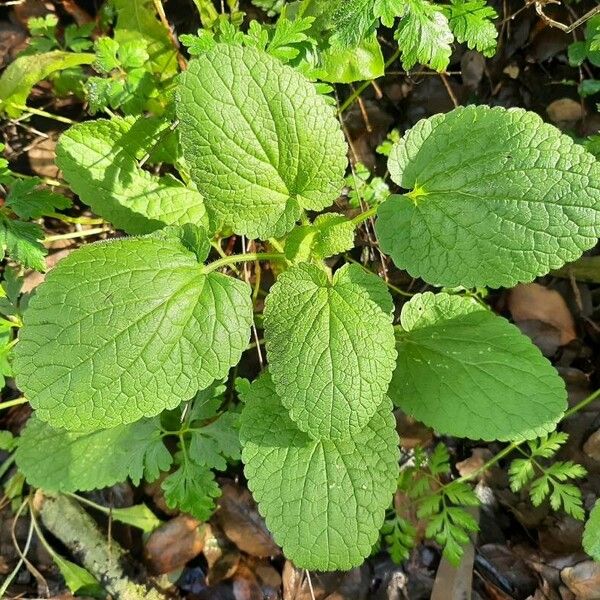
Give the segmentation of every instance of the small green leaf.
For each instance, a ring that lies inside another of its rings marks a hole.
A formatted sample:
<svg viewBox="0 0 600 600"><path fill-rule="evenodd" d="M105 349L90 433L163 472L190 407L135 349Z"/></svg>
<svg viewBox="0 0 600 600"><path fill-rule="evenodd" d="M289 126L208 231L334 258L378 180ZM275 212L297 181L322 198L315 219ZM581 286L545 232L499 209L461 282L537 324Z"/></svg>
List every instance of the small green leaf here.
<svg viewBox="0 0 600 600"><path fill-rule="evenodd" d="M201 521L207 521L215 510L215 500L220 494L220 489L214 478L213 472L205 465L198 464L188 459L183 459L177 470L165 478L161 486L164 492L167 505L171 508L176 508L193 516Z"/></svg>
<svg viewBox="0 0 600 600"><path fill-rule="evenodd" d="M52 558L64 579L67 587L73 594L79 594L85 596L102 597L102 588L94 576L85 569L73 562L66 559L55 552L51 553Z"/></svg>
<svg viewBox="0 0 600 600"><path fill-rule="evenodd" d="M158 177L140 168L137 161L155 141L162 122L156 119L140 119L116 117L110 120L100 119L75 125L61 136L57 148L57 163L71 187L97 214L109 220L117 227L133 234L148 233L167 224L193 223L199 225L208 225L203 198L196 190L188 187L170 175Z"/></svg>
<svg viewBox="0 0 600 600"><path fill-rule="evenodd" d="M401 319L403 331L397 333L398 362L390 386L389 393L394 403L414 417L442 433L474 439L509 441L537 437L553 429L566 407L565 383L535 345L512 324L473 303L471 299L429 292L415 296L403 308Z"/></svg>
<svg viewBox="0 0 600 600"><path fill-rule="evenodd" d="M12 219L0 215L0 253L3 257L6 251L14 261L21 263L24 267L34 269L38 271L45 271L45 256L47 252L46 248L41 243L44 238L44 232L38 224Z"/></svg>
<svg viewBox="0 0 600 600"><path fill-rule="evenodd" d="M495 10L483 0L452 0L450 4L442 7L449 20L450 27L458 42L467 44L468 48L477 50L487 57L493 56L496 51L498 31L493 21L498 16Z"/></svg>
<svg viewBox="0 0 600 600"><path fill-rule="evenodd" d="M11 186L5 201L5 205L13 211L18 216L23 219L37 219L41 217L51 215L58 210L69 208L72 204L70 200L64 196L46 189L40 188L42 182L39 178L33 177L33 178L14 182Z"/></svg>
<svg viewBox="0 0 600 600"><path fill-rule="evenodd" d="M398 267L435 285L474 287L511 287L520 282L527 282L578 258L584 251L594 246L600 234L600 166L593 156L553 126L543 123L538 115L523 110L469 105L421 121L402 138L392 151L388 164L392 179L401 187L411 191L404 195L393 195L380 206L376 228L382 250L390 255Z"/></svg>
<svg viewBox="0 0 600 600"><path fill-rule="evenodd" d="M110 508L110 516L112 519L137 528L146 533L150 533L160 526L162 522L144 503L124 508Z"/></svg>
<svg viewBox="0 0 600 600"><path fill-rule="evenodd" d="M15 351L14 368L19 387L30 400L40 418L55 426L84 431L132 422L144 416L152 416L192 398L197 391L224 377L239 360L248 343L252 318L250 287L245 283L216 272L205 274L204 268L180 238L182 230L170 228L146 237L121 239L82 247L61 261L51 272L29 304Z"/></svg>
<svg viewBox="0 0 600 600"><path fill-rule="evenodd" d="M334 83L348 83L373 79L383 76L385 69L385 63L382 51L376 33L367 36L356 46L345 48L335 45L323 50L320 55L321 59L321 66L324 72L320 79Z"/></svg>
<svg viewBox="0 0 600 600"><path fill-rule="evenodd" d="M193 430L190 442L189 453L190 459L197 463L222 471L227 468L227 459L240 460L240 447L238 431L239 414L234 413L225 413L208 425Z"/></svg>
<svg viewBox="0 0 600 600"><path fill-rule="evenodd" d="M264 314L266 345L271 375L282 402L299 428L317 439L321 437L343 438L356 434L365 427L384 399L394 365L394 337L390 313L386 314L373 300L369 291L347 274L361 267L345 265L329 282L326 273L314 265L303 263L289 269L281 275L267 297Z"/></svg>
<svg viewBox="0 0 600 600"><path fill-rule="evenodd" d="M332 109L316 91L315 86L290 67L254 48L220 44L191 61L178 89L179 98L177 105L183 154L190 167L191 175L204 197L209 210L215 218L232 227L235 232L264 239L283 235L292 228L304 209L320 210L333 202L341 189L347 161L345 141Z"/></svg>
<svg viewBox="0 0 600 600"><path fill-rule="evenodd" d="M5 69L0 78L0 112L5 112L9 118L18 118L23 111L19 106L25 105L30 92L33 86L53 73L57 71L84 64L91 64L95 58L94 54L64 52L59 50L41 54L19 56Z"/></svg>
<svg viewBox="0 0 600 600"><path fill-rule="evenodd" d="M149 57L148 68L156 77L167 85L173 83L173 78L178 73L177 52L170 38L170 33L164 25L158 20L155 7L152 0L111 0L117 12L117 20L114 35L114 40L121 45L128 43L146 46Z"/></svg>
<svg viewBox="0 0 600 600"><path fill-rule="evenodd" d="M173 459L161 440L159 424L156 419L145 419L135 423L89 433L79 433L53 428L33 415L28 422L19 439L15 456L17 464L30 485L54 492L65 492L86 491L109 486L124 481L129 477L137 484L145 477L149 482L157 477L160 470L167 470Z"/></svg>
<svg viewBox="0 0 600 600"><path fill-rule="evenodd" d="M360 44L361 41L375 30L376 20L373 11L373 7L375 0L332 0L330 9L331 13L331 22L333 33L330 42L333 46L340 46L344 48L354 47Z"/></svg>
<svg viewBox="0 0 600 600"><path fill-rule="evenodd" d="M241 426L242 456L249 485L269 528L289 559L302 568L321 570L349 569L362 563L373 547L397 483L398 471L398 441L389 400L384 401L365 428L353 437L342 440L313 440L295 426L276 394L269 375L265 374L253 383L246 394Z"/></svg>
<svg viewBox="0 0 600 600"><path fill-rule="evenodd" d="M453 36L450 30L448 20L441 10L441 7L426 0L403 0L404 12L395 34L399 47L402 52L402 62L404 69L408 70L418 63L422 63L438 71L444 71L449 63Z"/></svg>
<svg viewBox="0 0 600 600"><path fill-rule="evenodd" d="M596 561L600 561L600 502L598 500L590 512L589 517L585 525L583 536L583 547L586 553L592 557Z"/></svg>
<svg viewBox="0 0 600 600"><path fill-rule="evenodd" d="M285 253L287 258L295 262L305 262L311 258L322 259L350 250L354 245L355 225L344 216L336 213L325 213L317 217L313 224L295 228L286 239Z"/></svg>

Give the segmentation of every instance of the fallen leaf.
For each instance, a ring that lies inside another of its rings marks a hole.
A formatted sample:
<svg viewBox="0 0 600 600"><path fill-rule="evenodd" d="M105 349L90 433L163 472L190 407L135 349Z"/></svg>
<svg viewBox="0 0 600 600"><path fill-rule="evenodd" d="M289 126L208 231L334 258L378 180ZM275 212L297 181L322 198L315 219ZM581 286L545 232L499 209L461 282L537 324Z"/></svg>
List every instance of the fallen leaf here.
<svg viewBox="0 0 600 600"><path fill-rule="evenodd" d="M550 120L555 123L573 123L579 120L585 115L581 104L578 102L570 98L563 98L554 101L547 106L546 110Z"/></svg>
<svg viewBox="0 0 600 600"><path fill-rule="evenodd" d="M204 534L204 546L203 553L208 565L207 582L212 586L222 581L231 577L237 571L241 558L240 554L236 547L228 540L218 528L207 523Z"/></svg>
<svg viewBox="0 0 600 600"><path fill-rule="evenodd" d="M165 523L154 531L149 537L145 545L145 557L154 572L158 574L170 573L183 566L202 552L204 545L205 527L200 521L186 514L182 514L177 517Z"/></svg>
<svg viewBox="0 0 600 600"><path fill-rule="evenodd" d="M515 323L521 328L546 355L552 355L558 347L569 343L577 338L574 320L561 294L536 283L518 285L509 292L508 307Z"/></svg>
<svg viewBox="0 0 600 600"><path fill-rule="evenodd" d="M249 491L232 483L226 482L222 484L222 495L218 502L219 507L215 515L215 519L227 537L241 550L252 556L261 557L277 556L282 552L275 543L256 507L255 503Z"/></svg>
<svg viewBox="0 0 600 600"><path fill-rule="evenodd" d="M563 568L560 574L562 580L572 593L576 595L577 600L597 600L600 596L600 563L589 560L578 563L572 567Z"/></svg>

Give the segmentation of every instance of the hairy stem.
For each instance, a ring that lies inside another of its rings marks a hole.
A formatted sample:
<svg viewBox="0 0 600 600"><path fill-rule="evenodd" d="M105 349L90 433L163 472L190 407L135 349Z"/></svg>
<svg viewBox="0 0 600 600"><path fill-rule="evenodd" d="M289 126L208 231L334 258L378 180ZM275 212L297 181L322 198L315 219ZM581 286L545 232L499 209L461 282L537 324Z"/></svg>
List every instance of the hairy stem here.
<svg viewBox="0 0 600 600"><path fill-rule="evenodd" d="M217 260L207 265L204 270L205 274L210 273L223 267L231 265L236 263L249 262L261 260L265 261L274 260L286 260L284 253L263 253L259 252L257 253L250 253L231 255Z"/></svg>

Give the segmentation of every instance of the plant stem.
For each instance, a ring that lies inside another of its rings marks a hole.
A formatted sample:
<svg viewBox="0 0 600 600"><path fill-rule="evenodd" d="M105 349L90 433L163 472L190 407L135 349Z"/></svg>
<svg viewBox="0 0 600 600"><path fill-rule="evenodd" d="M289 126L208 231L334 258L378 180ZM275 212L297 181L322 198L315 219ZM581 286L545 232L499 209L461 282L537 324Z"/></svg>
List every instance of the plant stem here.
<svg viewBox="0 0 600 600"><path fill-rule="evenodd" d="M90 236L95 235L109 231L109 229L101 227L91 229L82 231L76 231L63 234L50 236L46 237L43 241L45 243L61 240L65 240Z"/></svg>
<svg viewBox="0 0 600 600"><path fill-rule="evenodd" d="M87 225L100 225L105 223L104 219L100 218L80 217L72 217L58 213L53 213L48 215L49 217L54 218L63 222L67 223Z"/></svg>
<svg viewBox="0 0 600 600"><path fill-rule="evenodd" d="M338 115L342 114L346 110L352 105L367 87L371 84L373 80L367 80L362 83L342 104L338 110ZM398 48L386 62L385 65L384 70L388 68L400 55L400 49Z"/></svg>
<svg viewBox="0 0 600 600"><path fill-rule="evenodd" d="M10 103L10 106L19 110L26 111L31 114L44 117L58 121L67 124L72 125L76 122L71 119L58 115L53 114L43 110L20 104Z"/></svg>
<svg viewBox="0 0 600 600"><path fill-rule="evenodd" d="M372 207L353 218L351 222L355 227L359 225L363 222L372 217L376 215L377 211L377 206Z"/></svg>
<svg viewBox="0 0 600 600"><path fill-rule="evenodd" d="M576 413L584 408L599 397L600 397L600 389L596 390L596 391L589 395L577 404L565 412L561 420L561 421Z"/></svg>
<svg viewBox="0 0 600 600"><path fill-rule="evenodd" d="M6 409L18 405L27 403L28 401L25 397L21 397L16 399L0 403L0 410Z"/></svg>
<svg viewBox="0 0 600 600"><path fill-rule="evenodd" d="M269 260L286 260L284 253L259 253L251 253L232 255L219 259L207 265L204 270L205 274L210 273L225 266L231 265L236 263L245 262L250 262L260 260L268 261Z"/></svg>

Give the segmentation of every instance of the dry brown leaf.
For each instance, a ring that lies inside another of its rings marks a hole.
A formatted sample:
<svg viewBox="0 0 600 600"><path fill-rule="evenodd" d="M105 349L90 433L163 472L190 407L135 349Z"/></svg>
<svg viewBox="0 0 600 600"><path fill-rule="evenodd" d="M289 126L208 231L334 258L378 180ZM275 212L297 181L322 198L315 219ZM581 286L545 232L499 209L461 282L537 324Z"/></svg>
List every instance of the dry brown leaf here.
<svg viewBox="0 0 600 600"><path fill-rule="evenodd" d="M222 486L222 495L219 500L219 507L215 515L215 519L225 534L239 549L248 554L261 558L279 555L281 551L274 541L257 509L254 501L248 490L226 481Z"/></svg>
<svg viewBox="0 0 600 600"><path fill-rule="evenodd" d="M514 321L546 354L553 354L558 346L566 345L577 338L574 320L561 294L536 283L521 284L512 289L509 295L508 306Z"/></svg>
<svg viewBox="0 0 600 600"><path fill-rule="evenodd" d="M561 98L549 104L546 109L549 119L555 123L572 123L581 119L584 115L582 105L578 102L570 98Z"/></svg>
<svg viewBox="0 0 600 600"><path fill-rule="evenodd" d="M196 519L186 514L182 514L177 517L165 523L151 533L145 545L145 554L146 560L156 574L169 573L183 566L202 552L204 544L204 526Z"/></svg>

